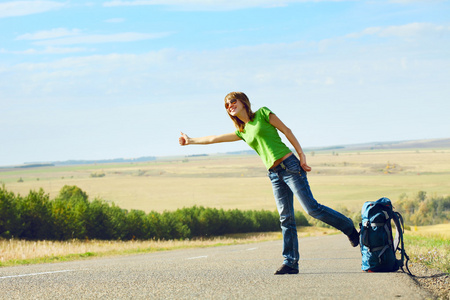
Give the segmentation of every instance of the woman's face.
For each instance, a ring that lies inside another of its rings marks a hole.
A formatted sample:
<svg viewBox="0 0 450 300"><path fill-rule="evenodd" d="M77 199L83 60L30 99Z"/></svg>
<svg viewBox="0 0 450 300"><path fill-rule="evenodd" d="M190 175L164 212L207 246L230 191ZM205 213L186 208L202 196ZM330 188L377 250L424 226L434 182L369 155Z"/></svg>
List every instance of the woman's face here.
<svg viewBox="0 0 450 300"><path fill-rule="evenodd" d="M236 116L238 113L244 109L244 106L242 102L236 99L230 99L232 100L228 100L225 104L225 107L228 113L232 116Z"/></svg>

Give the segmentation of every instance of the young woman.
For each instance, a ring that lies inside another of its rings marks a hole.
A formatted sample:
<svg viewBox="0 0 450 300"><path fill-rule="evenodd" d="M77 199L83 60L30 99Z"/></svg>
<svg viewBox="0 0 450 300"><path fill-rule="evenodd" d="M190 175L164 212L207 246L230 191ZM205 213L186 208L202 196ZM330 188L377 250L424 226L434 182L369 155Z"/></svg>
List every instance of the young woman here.
<svg viewBox="0 0 450 300"><path fill-rule="evenodd" d="M271 111L265 107L260 108L256 112L252 112L250 102L247 96L241 92L231 92L225 98L225 107L237 130L232 133L195 138L191 138L182 132L178 142L183 146L194 144L210 144L243 140L259 154L268 171L268 175L272 183L276 203L280 218L283 240L283 251L284 263L274 274L297 274L299 257L297 232L295 222L293 197L296 196L303 208L309 215L326 223L338 229L347 235L352 246L356 247L359 243L359 234L351 220L335 210L320 204L315 200L311 192L306 174L312 168L307 164L305 155L298 141L290 129ZM278 131L284 134L297 152L299 160L282 141Z"/></svg>

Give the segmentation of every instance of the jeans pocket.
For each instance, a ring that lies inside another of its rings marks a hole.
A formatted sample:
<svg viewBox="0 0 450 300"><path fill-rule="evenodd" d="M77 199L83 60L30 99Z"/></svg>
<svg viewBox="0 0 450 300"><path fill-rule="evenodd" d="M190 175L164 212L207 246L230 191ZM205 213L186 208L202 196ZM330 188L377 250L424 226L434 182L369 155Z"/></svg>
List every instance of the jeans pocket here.
<svg viewBox="0 0 450 300"><path fill-rule="evenodd" d="M294 156L295 157L290 156L285 163L285 169L287 173L292 174L297 174L301 176L301 170L300 161Z"/></svg>
<svg viewBox="0 0 450 300"><path fill-rule="evenodd" d="M286 167L286 172L290 174L296 174L302 176L301 172L301 168L300 165L294 165L296 166L292 166Z"/></svg>

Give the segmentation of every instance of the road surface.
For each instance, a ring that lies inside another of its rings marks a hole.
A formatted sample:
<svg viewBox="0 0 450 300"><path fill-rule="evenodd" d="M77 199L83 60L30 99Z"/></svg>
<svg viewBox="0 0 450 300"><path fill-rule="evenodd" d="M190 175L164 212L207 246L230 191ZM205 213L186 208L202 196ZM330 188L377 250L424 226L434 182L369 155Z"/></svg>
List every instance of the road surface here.
<svg viewBox="0 0 450 300"><path fill-rule="evenodd" d="M360 270L361 258L358 248L352 248L345 235L300 238L300 273L296 275L272 275L282 262L281 252L282 242L278 241L208 248L189 249L107 258L100 258L71 262L0 268L0 299L384 299L431 299L431 295L421 289L405 273L364 273Z"/></svg>

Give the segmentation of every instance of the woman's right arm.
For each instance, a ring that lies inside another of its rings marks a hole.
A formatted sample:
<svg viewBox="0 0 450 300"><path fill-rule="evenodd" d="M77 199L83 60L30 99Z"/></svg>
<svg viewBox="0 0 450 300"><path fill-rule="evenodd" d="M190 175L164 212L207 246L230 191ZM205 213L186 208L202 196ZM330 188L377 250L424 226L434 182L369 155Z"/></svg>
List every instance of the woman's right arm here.
<svg viewBox="0 0 450 300"><path fill-rule="evenodd" d="M187 135L181 132L181 137L180 135L179 142L181 146L184 146L194 144L212 144L226 142L232 142L242 140L234 133L235 132L226 134L218 135L207 136L203 137L193 138L188 137Z"/></svg>

